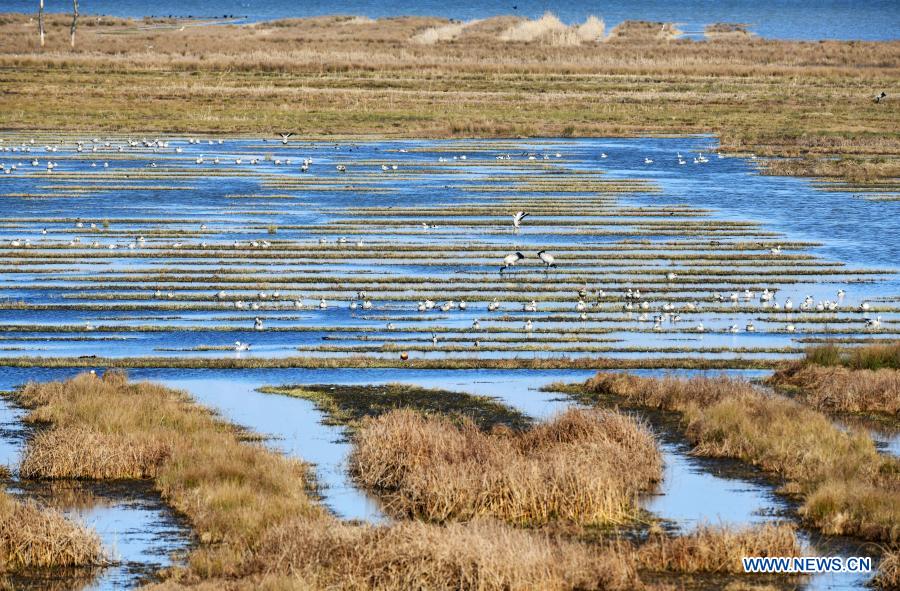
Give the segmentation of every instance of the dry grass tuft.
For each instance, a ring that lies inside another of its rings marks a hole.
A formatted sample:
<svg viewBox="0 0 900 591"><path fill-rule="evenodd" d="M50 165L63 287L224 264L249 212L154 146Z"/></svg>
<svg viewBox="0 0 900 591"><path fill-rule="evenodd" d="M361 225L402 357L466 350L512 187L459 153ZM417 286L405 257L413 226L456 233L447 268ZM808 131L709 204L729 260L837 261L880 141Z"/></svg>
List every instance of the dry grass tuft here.
<svg viewBox="0 0 900 591"><path fill-rule="evenodd" d="M462 34L465 29L480 22L480 19L466 22L453 22L443 25L429 28L415 35L411 39L412 42L424 45L432 45L439 42L445 42L454 40Z"/></svg>
<svg viewBox="0 0 900 591"><path fill-rule="evenodd" d="M659 535L653 536L635 550L635 558L640 567L646 570L689 573L725 573L744 574L742 558L749 556L801 556L802 548L793 526L785 524L767 524L737 531L722 527L703 526L686 535L675 537Z"/></svg>
<svg viewBox="0 0 900 591"><path fill-rule="evenodd" d="M842 349L833 344L807 348L805 358L778 371L769 378L768 383L776 387L789 387L797 399L818 409L828 412L880 412L896 417L900 410L900 342Z"/></svg>
<svg viewBox="0 0 900 591"><path fill-rule="evenodd" d="M658 378L644 378L626 373L601 373L586 381L585 388L590 394L610 395L625 398L641 406L665 410L682 411L692 405L709 406L727 396L746 394L756 392L755 388L746 381L732 379L724 375L716 377L697 376L688 380L668 375Z"/></svg>
<svg viewBox="0 0 900 591"><path fill-rule="evenodd" d="M21 475L26 478L82 478L105 479L141 479L155 477L159 467L169 455L169 444L159 441L146 441L137 436L129 434L110 434L80 427L66 427L38 433L26 450L20 468ZM73 446L72 441L78 441L79 445Z"/></svg>
<svg viewBox="0 0 900 591"><path fill-rule="evenodd" d="M224 541L241 554L265 528L285 517L323 512L307 495L307 467L272 453L260 445L240 442L238 431L191 401L186 394L147 382L129 383L123 372L109 371L101 378L85 373L64 382L28 385L16 394L21 403L30 408L29 420L49 423L49 428L28 443L21 470L31 477L116 478L153 477L164 498L189 517L203 539Z"/></svg>
<svg viewBox="0 0 900 591"><path fill-rule="evenodd" d="M886 590L893 589L900 589L900 548L896 547L884 552L880 561L876 576L873 581L873 586L878 589L882 589Z"/></svg>
<svg viewBox="0 0 900 591"><path fill-rule="evenodd" d="M19 502L4 491L0 491L0 573L9 572L28 567L42 567L89 566L105 564L105 559L99 537L96 533L68 520L56 510L39 506L33 502Z"/></svg>
<svg viewBox="0 0 900 591"><path fill-rule="evenodd" d="M469 519L479 516L491 516L519 524L535 525L559 522L582 524L620 523L636 517L636 494L649 488L661 478L661 459L652 434L642 425L619 413L571 410L524 433L500 428L486 434L468 420L459 424L443 417L427 417L413 411L399 410L364 422L357 433L351 464L356 477L365 487L385 493L386 505L391 514L419 517L435 521Z"/></svg>
<svg viewBox="0 0 900 591"><path fill-rule="evenodd" d="M543 44L554 46L577 46L585 42L596 42L602 40L605 30L605 24L603 20L593 16L589 16L584 23L570 27L566 25L553 14L548 12L538 19L520 21L501 33L499 39L506 42L539 42Z"/></svg>

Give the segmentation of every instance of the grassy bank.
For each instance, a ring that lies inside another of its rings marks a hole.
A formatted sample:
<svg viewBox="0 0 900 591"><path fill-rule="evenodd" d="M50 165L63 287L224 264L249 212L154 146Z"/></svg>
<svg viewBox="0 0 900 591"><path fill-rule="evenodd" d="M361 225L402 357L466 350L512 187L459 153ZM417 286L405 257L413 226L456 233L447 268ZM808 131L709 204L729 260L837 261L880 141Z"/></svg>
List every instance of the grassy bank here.
<svg viewBox="0 0 900 591"><path fill-rule="evenodd" d="M110 132L268 134L287 129L306 137L379 135L417 137L616 136L655 133L716 133L728 150L791 159L772 163L774 172L809 175L850 182L871 192L897 190L899 138L896 128L898 101L872 102L874 90L895 88L898 80L897 42L802 42L765 40L733 34L702 42L644 33L644 26L623 26L603 42L560 43L540 36L528 39L504 34L522 21L516 17L497 17L466 28L453 38L421 43L422 35L452 24L443 19L413 17L376 20L326 17L240 25L142 27L137 20L83 18L75 50L67 45L69 18L48 16L46 48L38 49L34 22L27 15L4 15L0 28L0 81L11 90L0 98L6 128L24 130L84 130ZM53 100L31 100L49 93Z"/></svg>
<svg viewBox="0 0 900 591"><path fill-rule="evenodd" d="M5 491L0 489L0 576L29 568L100 566L107 562L99 537L95 532L71 521L55 509L40 506L32 501L19 501ZM4 581L0 579L0 587Z"/></svg>
<svg viewBox="0 0 900 591"><path fill-rule="evenodd" d="M879 454L870 438L863 432L840 430L823 414L788 399L764 394L746 382L725 378L642 378L626 374L605 374L601 373L584 384L568 389L584 401L624 399L630 404L681 413L686 435L696 445L695 454L736 458L755 465L784 479L783 492L797 495L802 501L800 513L805 522L828 533L853 535L868 539L892 541L900 538L900 466L897 459Z"/></svg>
<svg viewBox="0 0 900 591"><path fill-rule="evenodd" d="M896 342L858 347L841 348L832 343L807 349L805 357L778 370L766 381L773 386L788 391L791 395L816 408L828 412L867 413L880 413L897 420L900 413L900 342Z"/></svg>

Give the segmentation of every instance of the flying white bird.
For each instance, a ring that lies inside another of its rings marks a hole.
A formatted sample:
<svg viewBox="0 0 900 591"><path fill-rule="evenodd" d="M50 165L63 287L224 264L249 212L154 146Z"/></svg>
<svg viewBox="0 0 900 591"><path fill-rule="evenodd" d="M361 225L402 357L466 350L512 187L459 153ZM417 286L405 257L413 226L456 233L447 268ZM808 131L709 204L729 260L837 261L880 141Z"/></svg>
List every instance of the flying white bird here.
<svg viewBox="0 0 900 591"><path fill-rule="evenodd" d="M519 230L522 220L529 215L527 212L522 211L518 211L513 217L513 225L515 230Z"/></svg>

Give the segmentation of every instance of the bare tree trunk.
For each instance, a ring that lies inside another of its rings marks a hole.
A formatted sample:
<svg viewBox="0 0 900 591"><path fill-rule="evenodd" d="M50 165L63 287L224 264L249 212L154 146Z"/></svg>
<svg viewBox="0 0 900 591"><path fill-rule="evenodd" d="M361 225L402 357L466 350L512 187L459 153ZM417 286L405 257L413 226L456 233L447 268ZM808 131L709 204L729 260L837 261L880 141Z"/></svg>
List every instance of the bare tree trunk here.
<svg viewBox="0 0 900 591"><path fill-rule="evenodd" d="M75 37L77 25L78 13L78 0L73 0L73 18L71 26L70 37L70 42L73 49L75 46Z"/></svg>
<svg viewBox="0 0 900 591"><path fill-rule="evenodd" d="M38 17L39 23L39 27L40 43L41 47L44 47L45 43L44 18L44 0L39 0L39 12Z"/></svg>

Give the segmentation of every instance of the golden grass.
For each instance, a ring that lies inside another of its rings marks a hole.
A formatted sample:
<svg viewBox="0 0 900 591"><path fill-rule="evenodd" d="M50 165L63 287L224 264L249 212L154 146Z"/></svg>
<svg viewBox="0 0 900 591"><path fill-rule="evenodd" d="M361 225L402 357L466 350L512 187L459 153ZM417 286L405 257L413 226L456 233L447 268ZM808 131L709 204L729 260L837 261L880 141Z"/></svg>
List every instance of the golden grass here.
<svg viewBox="0 0 900 591"><path fill-rule="evenodd" d="M900 460L879 454L869 436L862 431L841 431L823 414L783 397L766 395L745 382L724 377L683 379L670 377L660 379L600 374L586 383L582 394L624 397L634 404L682 412L687 437L696 445L694 454L741 459L786 479L785 492L795 493L805 500L799 512L807 522L827 533L854 535L868 539L893 541L900 538Z"/></svg>
<svg viewBox="0 0 900 591"><path fill-rule="evenodd" d="M689 573L725 573L744 574L742 558L749 556L802 556L802 547L796 536L796 528L787 524L766 524L740 530L733 530L726 527L702 526L690 533L676 537L653 535L635 550L636 560L640 567L647 570Z"/></svg>
<svg viewBox="0 0 900 591"><path fill-rule="evenodd" d="M537 42L552 46L575 46L585 43L602 41L605 30L605 22L592 15L579 25L567 26L553 14L548 12L536 20L521 20L500 34L499 39L506 42L517 42L522 43Z"/></svg>
<svg viewBox="0 0 900 591"><path fill-rule="evenodd" d="M411 410L398 410L364 422L355 434L351 468L358 481L367 488L383 493L387 510L394 515L419 517L430 521L465 520L488 515L520 525L542 525L552 523L599 525L622 523L637 517L637 494L649 490L661 477L661 459L651 432L627 416L615 412L571 410L521 433L499 427L486 434L468 419L459 423L440 416L426 416Z"/></svg>
<svg viewBox="0 0 900 591"><path fill-rule="evenodd" d="M99 536L94 532L69 520L56 510L39 506L31 501L19 501L0 489L0 574L31 567L66 567L103 565L106 561Z"/></svg>

